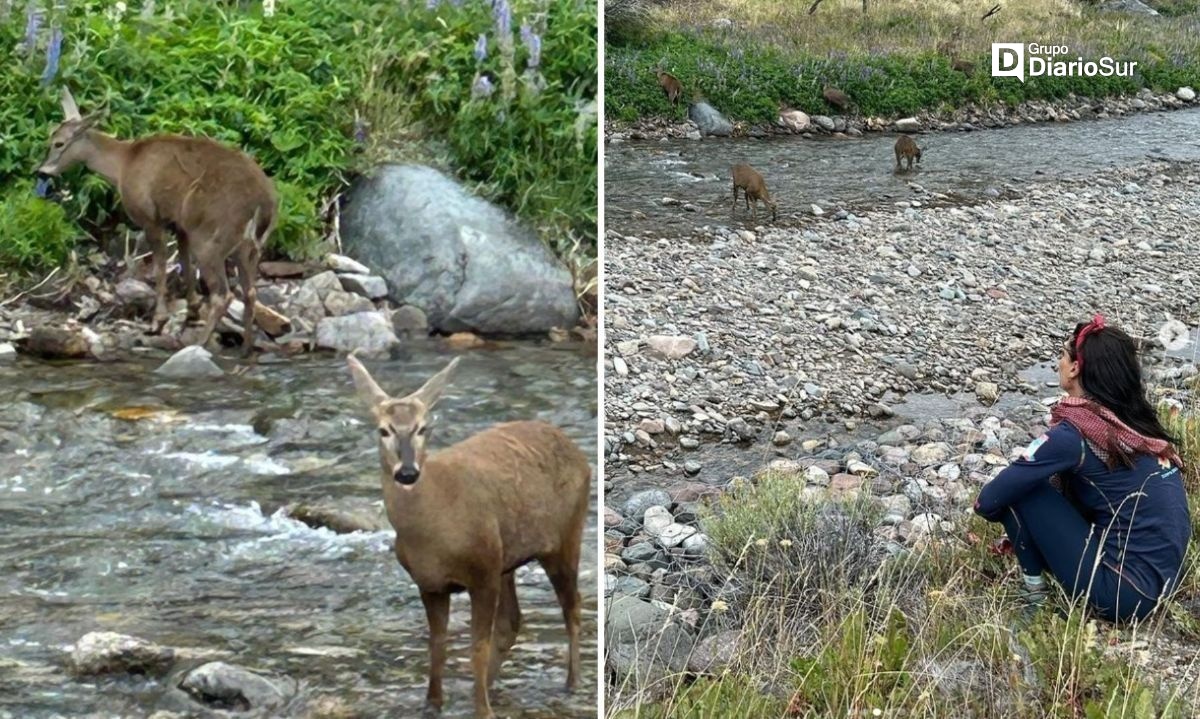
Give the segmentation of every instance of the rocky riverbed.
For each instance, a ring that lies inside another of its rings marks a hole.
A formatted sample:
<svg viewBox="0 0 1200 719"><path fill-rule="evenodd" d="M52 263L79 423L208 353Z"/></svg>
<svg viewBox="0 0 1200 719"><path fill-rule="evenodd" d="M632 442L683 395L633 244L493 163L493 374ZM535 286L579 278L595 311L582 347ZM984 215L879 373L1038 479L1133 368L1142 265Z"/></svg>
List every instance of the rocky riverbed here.
<svg viewBox="0 0 1200 719"><path fill-rule="evenodd" d="M812 136L823 135L854 137L867 132L894 131L973 131L1042 122L1065 122L1120 117L1136 113L1163 111L1193 106L1197 103L1197 92L1191 87L1180 87L1174 92L1160 93L1144 88L1134 96L1094 98L1070 96L1058 101L1036 100L1012 106L998 104L984 105L972 103L949 111L926 111L913 116L895 118L812 115L796 109L784 110L773 124L753 124L725 120L716 109L708 107L702 113L692 113L695 120L677 121L659 117L641 119L631 123L605 122L606 144L650 138L674 137L698 140L704 135L728 132L735 136L762 137L775 134Z"/></svg>
<svg viewBox="0 0 1200 719"><path fill-rule="evenodd" d="M1170 402L1194 406L1198 380L1200 293L1200 168L1193 163L1150 162L1074 180L1025 186L979 204L955 206L913 184L911 198L860 215L838 210L805 220L798 228L700 226L673 233L648 231L629 236L612 224L606 237L605 436L606 471L605 560L610 672L661 675L707 665L729 647L728 637L703 631L722 587L705 567L706 538L698 521L704 502L770 466L794 478L797 491L813 498L849 499L866 493L880 501L881 520L873 536L881 552L901 553L937 537L961 534L974 496L1048 422L1048 407L1059 394L1052 364L1074 324L1100 312L1141 339L1154 395ZM1159 669L1191 682L1187 653L1175 647ZM633 652L650 638L658 642L659 653Z"/></svg>

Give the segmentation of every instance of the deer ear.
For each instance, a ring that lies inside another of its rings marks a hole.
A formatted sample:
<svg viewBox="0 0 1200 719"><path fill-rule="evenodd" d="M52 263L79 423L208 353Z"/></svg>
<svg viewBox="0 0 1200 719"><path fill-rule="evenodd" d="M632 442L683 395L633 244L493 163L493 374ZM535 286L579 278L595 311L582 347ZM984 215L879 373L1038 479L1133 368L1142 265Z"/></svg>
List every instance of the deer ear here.
<svg viewBox="0 0 1200 719"><path fill-rule="evenodd" d="M64 115L66 121L82 119L77 105L69 89L64 86L61 104Z"/></svg>
<svg viewBox="0 0 1200 719"><path fill-rule="evenodd" d="M409 396L420 400L427 410L432 408L436 403L449 382L451 375L460 361L460 357L455 357L447 366L428 380L420 389Z"/></svg>
<svg viewBox="0 0 1200 719"><path fill-rule="evenodd" d="M373 409L379 404L389 399L388 395L379 387L359 360L352 354L346 359L359 396L368 404L369 408Z"/></svg>

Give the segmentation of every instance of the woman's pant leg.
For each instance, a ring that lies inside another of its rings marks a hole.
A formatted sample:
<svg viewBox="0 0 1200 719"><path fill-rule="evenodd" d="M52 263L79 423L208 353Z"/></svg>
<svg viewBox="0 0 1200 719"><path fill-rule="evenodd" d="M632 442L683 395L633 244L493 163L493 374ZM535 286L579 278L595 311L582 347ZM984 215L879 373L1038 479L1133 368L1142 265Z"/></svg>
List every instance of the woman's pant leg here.
<svg viewBox="0 0 1200 719"><path fill-rule="evenodd" d="M1028 575L1038 575L1047 568L1074 598L1090 592L1090 602L1107 619L1146 614L1153 605L1122 581L1119 586L1115 573L1109 568L1097 565L1096 560L1101 544L1101 528L1094 528L1070 502L1048 484L1032 492L1006 511L1002 519L1023 570Z"/></svg>

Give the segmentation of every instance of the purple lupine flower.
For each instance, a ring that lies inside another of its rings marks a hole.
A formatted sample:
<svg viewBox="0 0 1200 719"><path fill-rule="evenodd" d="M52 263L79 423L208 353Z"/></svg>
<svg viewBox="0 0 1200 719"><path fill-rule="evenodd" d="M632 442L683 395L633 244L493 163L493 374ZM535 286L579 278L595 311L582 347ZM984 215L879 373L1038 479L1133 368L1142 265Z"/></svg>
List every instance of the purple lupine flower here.
<svg viewBox="0 0 1200 719"><path fill-rule="evenodd" d="M47 64L41 79L41 85L44 87L49 85L56 75L58 70L61 53L61 47L63 38L63 34L60 27L56 26L52 30L49 45L47 49Z"/></svg>
<svg viewBox="0 0 1200 719"><path fill-rule="evenodd" d="M507 37L511 32L511 9L507 0L493 0L493 12L498 35L502 38Z"/></svg>
<svg viewBox="0 0 1200 719"><path fill-rule="evenodd" d="M474 82L472 89L472 96L475 98L486 97L490 97L496 89L490 79L487 75L479 75Z"/></svg>
<svg viewBox="0 0 1200 719"><path fill-rule="evenodd" d="M541 40L540 36L533 32L531 28L527 25L522 25L520 30L522 39L529 52L528 68L537 68L540 63Z"/></svg>
<svg viewBox="0 0 1200 719"><path fill-rule="evenodd" d="M427 10L433 10L439 7L440 3L440 0L427 0L426 5Z"/></svg>
<svg viewBox="0 0 1200 719"><path fill-rule="evenodd" d="M474 56L477 61L481 62L485 60L487 56L487 39L486 34L480 34L477 40L474 51Z"/></svg>
<svg viewBox="0 0 1200 719"><path fill-rule="evenodd" d="M23 46L23 52L26 54L31 54L35 46L37 34L45 14L31 5L27 7L27 22Z"/></svg>
<svg viewBox="0 0 1200 719"><path fill-rule="evenodd" d="M363 145L367 139L367 123L360 118L356 117L354 123L354 130L353 135L356 142Z"/></svg>

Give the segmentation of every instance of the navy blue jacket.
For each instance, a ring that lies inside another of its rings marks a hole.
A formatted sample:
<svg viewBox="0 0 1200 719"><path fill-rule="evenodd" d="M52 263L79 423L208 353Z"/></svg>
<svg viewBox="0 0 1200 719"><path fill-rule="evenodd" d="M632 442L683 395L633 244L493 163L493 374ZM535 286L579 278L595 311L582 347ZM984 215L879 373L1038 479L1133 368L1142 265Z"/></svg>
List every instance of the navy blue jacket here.
<svg viewBox="0 0 1200 719"><path fill-rule="evenodd" d="M1121 565L1144 590L1157 594L1178 576L1191 532L1187 499L1180 470L1170 463L1148 454L1135 456L1133 468L1119 465L1111 471L1090 448L1080 432L1067 422L1060 422L1031 444L1024 454L982 488L974 510L986 519L998 521L1003 511L1054 475L1059 473L1068 489L1068 496L1099 532L1111 527L1104 545L1104 555L1109 562Z"/></svg>

